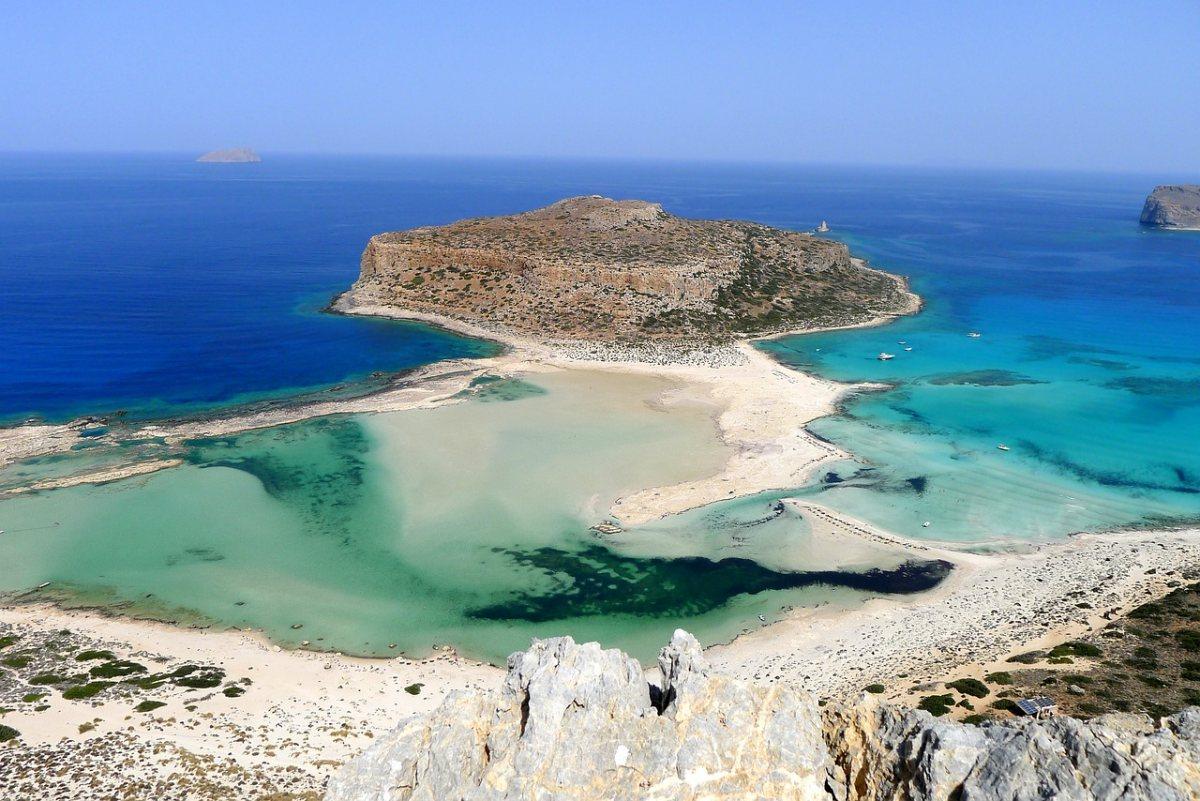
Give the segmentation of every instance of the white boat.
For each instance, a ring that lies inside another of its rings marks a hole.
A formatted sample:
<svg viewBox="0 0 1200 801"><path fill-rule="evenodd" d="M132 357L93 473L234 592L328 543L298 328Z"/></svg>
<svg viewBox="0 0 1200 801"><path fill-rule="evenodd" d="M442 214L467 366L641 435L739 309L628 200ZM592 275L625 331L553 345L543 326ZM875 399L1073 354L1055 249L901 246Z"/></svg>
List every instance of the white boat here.
<svg viewBox="0 0 1200 801"><path fill-rule="evenodd" d="M830 230L828 225L826 221L822 220L820 224L816 230L819 233L824 233Z"/></svg>
<svg viewBox="0 0 1200 801"><path fill-rule="evenodd" d="M927 528L931 526L931 522L926 520L923 524L923 528Z"/></svg>
<svg viewBox="0 0 1200 801"><path fill-rule="evenodd" d="M997 448L1002 451L1008 451L1011 449L1005 444L1002 443L997 445Z"/></svg>
<svg viewBox="0 0 1200 801"><path fill-rule="evenodd" d="M880 352L876 358L881 361L885 361L890 360L894 358L894 354L884 352Z"/></svg>
<svg viewBox="0 0 1200 801"><path fill-rule="evenodd" d="M907 346L903 349L907 352L911 352L913 349L911 346Z"/></svg>
<svg viewBox="0 0 1200 801"><path fill-rule="evenodd" d="M972 331L967 334L971 338L980 338L981 336L982 335L978 332Z"/></svg>

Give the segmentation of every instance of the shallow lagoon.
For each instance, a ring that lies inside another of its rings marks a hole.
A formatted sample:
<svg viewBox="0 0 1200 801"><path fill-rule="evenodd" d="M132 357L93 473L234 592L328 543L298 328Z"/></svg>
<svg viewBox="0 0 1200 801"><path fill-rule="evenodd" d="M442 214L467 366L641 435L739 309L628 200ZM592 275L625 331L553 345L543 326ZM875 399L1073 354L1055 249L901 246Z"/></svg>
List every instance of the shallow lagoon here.
<svg viewBox="0 0 1200 801"><path fill-rule="evenodd" d="M279 641L358 653L426 653L434 644L451 643L470 655L498 661L536 635L571 633L649 657L677 625L685 625L710 642L725 640L790 604L853 603L874 580L831 571L806 573L803 557L788 558L779 544L806 535L801 517L781 517L764 498L732 505L725 513L697 512L604 542L590 528L620 493L715 472L725 459L708 404L659 379L573 372L478 384L464 402L429 410L329 418L190 444L186 466L112 484L69 488L5 501L0 507L6 533L0 543L4 591L28 589L45 580L83 604L120 605L129 613L261 628Z"/></svg>

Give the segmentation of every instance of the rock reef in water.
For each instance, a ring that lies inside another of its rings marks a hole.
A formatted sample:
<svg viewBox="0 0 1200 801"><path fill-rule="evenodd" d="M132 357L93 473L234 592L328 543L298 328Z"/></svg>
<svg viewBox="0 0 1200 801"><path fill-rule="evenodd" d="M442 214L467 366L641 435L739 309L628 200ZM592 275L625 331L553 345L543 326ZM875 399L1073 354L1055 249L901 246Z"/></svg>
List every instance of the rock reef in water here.
<svg viewBox="0 0 1200 801"><path fill-rule="evenodd" d="M196 159L197 162L206 163L254 163L261 162L261 158L256 152L249 148L233 148L231 149L217 150L206 153Z"/></svg>
<svg viewBox="0 0 1200 801"><path fill-rule="evenodd" d="M758 686L711 671L695 638L679 630L657 660L661 676L650 684L637 661L618 651L562 638L534 642L529 650L510 656L507 678L497 694L454 693L433 714L404 723L342 769L329 786L326 801L518 801L585 801L591 799L676 801L770 799L853 801L907 800L1108 799L1171 801L1200 798L1200 708L1191 708L1156 725L1143 715L1110 715L1083 722L1075 719L1021 720L977 726L935 719L927 712L900 709L865 696L856 702L820 707L810 695L787 684Z"/></svg>
<svg viewBox="0 0 1200 801"><path fill-rule="evenodd" d="M1200 185L1164 185L1156 187L1146 200L1141 215L1140 222L1144 225L1166 228L1193 229L1200 230Z"/></svg>
<svg viewBox="0 0 1200 801"><path fill-rule="evenodd" d="M417 313L439 315L492 330L555 341L722 341L741 335L866 322L878 316L915 311L918 302L900 278L861 265L841 243L749 222L688 219L669 214L658 203L588 196L565 199L543 208L510 216L471 219L445 225L372 236L362 256L360 277L348 295L354 307L384 306Z"/></svg>

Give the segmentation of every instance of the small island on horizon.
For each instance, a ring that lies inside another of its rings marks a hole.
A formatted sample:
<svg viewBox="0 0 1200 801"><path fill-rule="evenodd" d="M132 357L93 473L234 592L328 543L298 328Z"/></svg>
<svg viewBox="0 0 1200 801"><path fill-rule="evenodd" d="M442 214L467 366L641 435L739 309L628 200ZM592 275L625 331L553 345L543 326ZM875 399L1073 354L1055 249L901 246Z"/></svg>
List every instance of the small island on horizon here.
<svg viewBox="0 0 1200 801"><path fill-rule="evenodd" d="M222 163L226 164L237 163L257 163L263 160L252 148L242 147L237 148L221 149L208 152L195 159L200 163Z"/></svg>

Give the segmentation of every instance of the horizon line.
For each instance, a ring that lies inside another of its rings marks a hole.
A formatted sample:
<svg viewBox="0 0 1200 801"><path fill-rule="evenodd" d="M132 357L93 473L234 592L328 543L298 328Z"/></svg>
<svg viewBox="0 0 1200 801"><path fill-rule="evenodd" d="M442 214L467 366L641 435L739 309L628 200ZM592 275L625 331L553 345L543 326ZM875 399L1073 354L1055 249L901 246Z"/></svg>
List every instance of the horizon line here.
<svg viewBox="0 0 1200 801"><path fill-rule="evenodd" d="M252 146L236 145L216 149L246 148L263 155L287 158L300 157L397 159L439 161L485 161L640 164L725 166L732 167L852 168L869 169L968 171L1022 173L1053 173L1107 175L1146 175L1160 173L1192 173L1200 181L1200 170L1177 170L1168 168L1068 167L1041 165L995 165L964 163L881 162L833 160L823 162L780 159L681 157L634 155L573 155L437 153L315 150L261 150ZM29 156L51 157L88 156L102 156L187 157L188 162L195 162L198 157L213 150L172 148L131 150L115 149L78 150L70 149L41 150L0 148L0 157ZM241 164L247 168L256 163Z"/></svg>

